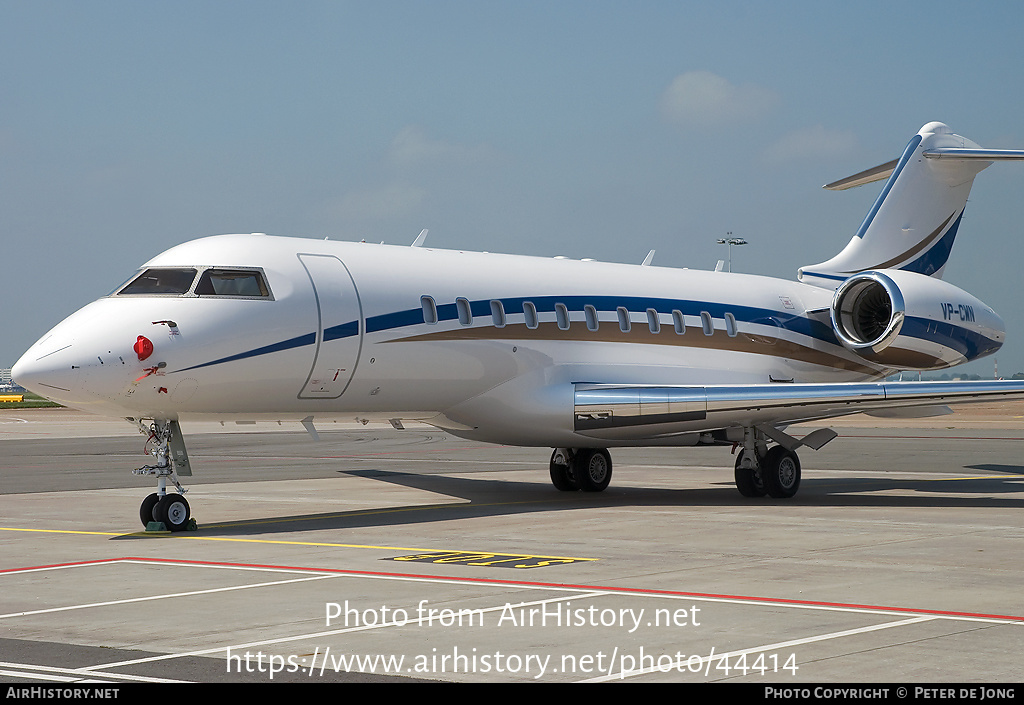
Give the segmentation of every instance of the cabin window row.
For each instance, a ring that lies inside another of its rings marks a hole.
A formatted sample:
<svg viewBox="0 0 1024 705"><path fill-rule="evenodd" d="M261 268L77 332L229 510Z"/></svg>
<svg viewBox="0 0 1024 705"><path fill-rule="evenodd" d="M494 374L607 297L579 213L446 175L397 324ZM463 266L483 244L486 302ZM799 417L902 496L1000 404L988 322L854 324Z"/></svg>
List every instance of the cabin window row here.
<svg viewBox="0 0 1024 705"><path fill-rule="evenodd" d="M466 327L473 324L474 316L471 303L468 299L461 297L455 300L456 313L460 324ZM424 324L436 324L439 320L438 307L432 296L421 296L421 305ZM493 300L489 302L491 322L496 328L503 328L508 324L503 302L499 300ZM530 329L537 329L540 324L540 318L535 303L526 300L522 305L525 325ZM570 311L564 303L555 303L554 308L555 322L559 329L568 330L571 324ZM595 306L588 304L583 309L585 325L589 331L598 331L600 326L599 313ZM630 332L634 322L627 307L617 307L616 314L619 329L623 332ZM657 309L647 308L646 313L647 325L650 332L656 334L661 333L662 323L661 317ZM675 333L680 335L685 334L687 328L684 315L680 310L672 310L671 321ZM700 311L701 329L706 336L714 335L714 319L708 311ZM724 315L726 333L731 337L738 335L738 327L736 317L727 311Z"/></svg>

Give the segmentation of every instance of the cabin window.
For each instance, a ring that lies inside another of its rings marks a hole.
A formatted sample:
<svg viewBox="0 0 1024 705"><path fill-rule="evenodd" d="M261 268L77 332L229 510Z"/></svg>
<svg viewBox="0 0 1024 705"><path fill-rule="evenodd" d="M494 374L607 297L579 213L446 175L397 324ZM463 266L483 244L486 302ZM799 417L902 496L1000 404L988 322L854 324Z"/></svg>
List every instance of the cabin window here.
<svg viewBox="0 0 1024 705"><path fill-rule="evenodd" d="M587 327L591 331L597 331L599 327L599 322L596 308L592 305L586 305L584 309Z"/></svg>
<svg viewBox="0 0 1024 705"><path fill-rule="evenodd" d="M647 313L648 323L650 332L657 335L660 331L660 321L658 313L655 309L648 308Z"/></svg>
<svg viewBox="0 0 1024 705"><path fill-rule="evenodd" d="M737 323L734 315L728 312L724 314L727 334L731 337L736 337L738 333Z"/></svg>
<svg viewBox="0 0 1024 705"><path fill-rule="evenodd" d="M684 316L680 310L673 310L672 314L675 332L680 335L685 334L686 328Z"/></svg>
<svg viewBox="0 0 1024 705"><path fill-rule="evenodd" d="M629 311L623 307L617 307L617 313L620 330L623 332L629 332L631 327Z"/></svg>
<svg viewBox="0 0 1024 705"><path fill-rule="evenodd" d="M470 303L466 298L456 298L456 305L460 324L466 326L471 325L473 320Z"/></svg>
<svg viewBox="0 0 1024 705"><path fill-rule="evenodd" d="M568 330L570 323L568 310L566 306L561 303L555 304L556 321L559 329L564 330Z"/></svg>
<svg viewBox="0 0 1024 705"><path fill-rule="evenodd" d="M491 300L490 305L493 326L500 328L506 326L506 318L504 308L502 302L499 300Z"/></svg>
<svg viewBox="0 0 1024 705"><path fill-rule="evenodd" d="M436 304L433 298L429 296L421 296L421 305L423 317L423 322L429 324L436 324L438 321L438 316Z"/></svg>
<svg viewBox="0 0 1024 705"><path fill-rule="evenodd" d="M208 269L203 272L195 289L195 293L200 296L231 296L253 298L269 297L269 292L260 272L251 270Z"/></svg>
<svg viewBox="0 0 1024 705"><path fill-rule="evenodd" d="M713 320L710 313L706 311L702 311L700 314L704 335L711 336L714 332Z"/></svg>
<svg viewBox="0 0 1024 705"><path fill-rule="evenodd" d="M536 307L532 302L523 302L523 308L525 323L528 329L536 329L539 325L539 319Z"/></svg>
<svg viewBox="0 0 1024 705"><path fill-rule="evenodd" d="M121 295L156 294L179 295L187 293L191 287L197 272L196 268L150 268L141 273L133 279L117 293Z"/></svg>

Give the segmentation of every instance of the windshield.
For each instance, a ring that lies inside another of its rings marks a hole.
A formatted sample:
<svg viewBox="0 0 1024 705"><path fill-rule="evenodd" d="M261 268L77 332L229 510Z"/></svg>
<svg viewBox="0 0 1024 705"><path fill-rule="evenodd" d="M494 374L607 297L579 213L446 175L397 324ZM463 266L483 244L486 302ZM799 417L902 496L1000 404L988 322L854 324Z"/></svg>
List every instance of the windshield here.
<svg viewBox="0 0 1024 705"><path fill-rule="evenodd" d="M157 294L180 295L188 292L195 278L197 270L193 268L152 268L144 271L132 280L118 292L118 295L147 294Z"/></svg>
<svg viewBox="0 0 1024 705"><path fill-rule="evenodd" d="M194 293L200 296L217 295L221 296L266 297L270 295L260 272L248 270L207 269L202 275Z"/></svg>

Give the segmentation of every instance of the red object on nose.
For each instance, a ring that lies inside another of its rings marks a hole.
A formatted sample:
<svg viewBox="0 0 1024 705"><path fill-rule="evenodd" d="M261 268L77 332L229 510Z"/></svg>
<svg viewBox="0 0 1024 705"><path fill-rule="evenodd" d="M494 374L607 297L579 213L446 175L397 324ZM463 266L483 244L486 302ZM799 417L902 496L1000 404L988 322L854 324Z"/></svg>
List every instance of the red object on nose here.
<svg viewBox="0 0 1024 705"><path fill-rule="evenodd" d="M133 349L137 354L140 361L146 360L153 352L153 344L148 338L139 335Z"/></svg>

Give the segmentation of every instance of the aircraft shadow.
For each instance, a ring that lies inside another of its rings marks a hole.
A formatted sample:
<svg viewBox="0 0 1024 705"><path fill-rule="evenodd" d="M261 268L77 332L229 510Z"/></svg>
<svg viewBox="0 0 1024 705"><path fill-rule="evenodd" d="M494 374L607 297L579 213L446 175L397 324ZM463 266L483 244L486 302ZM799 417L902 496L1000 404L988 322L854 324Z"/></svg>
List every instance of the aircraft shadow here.
<svg viewBox="0 0 1024 705"><path fill-rule="evenodd" d="M798 496L789 500L741 498L731 481L716 481L708 488L688 489L612 486L602 493L559 492L545 482L524 482L461 476L457 477L369 469L338 471L342 474L367 478L465 500L457 503L397 506L357 510L254 518L250 520L200 524L200 534L212 536L234 536L413 525L476 518L565 511L601 507L646 507L669 508L717 507L726 508L764 504L830 507L935 508L1024 508L1024 497L997 497L1001 494L1022 494L1024 485L1015 481L1024 474L1024 466L976 465L964 469L1006 473L1006 477L935 479L918 480L852 477L820 479L804 478ZM122 536L111 540L129 539L133 536Z"/></svg>

